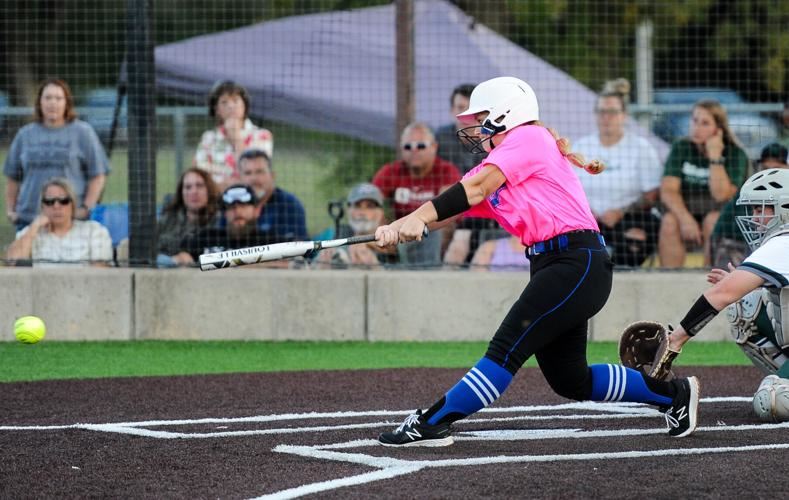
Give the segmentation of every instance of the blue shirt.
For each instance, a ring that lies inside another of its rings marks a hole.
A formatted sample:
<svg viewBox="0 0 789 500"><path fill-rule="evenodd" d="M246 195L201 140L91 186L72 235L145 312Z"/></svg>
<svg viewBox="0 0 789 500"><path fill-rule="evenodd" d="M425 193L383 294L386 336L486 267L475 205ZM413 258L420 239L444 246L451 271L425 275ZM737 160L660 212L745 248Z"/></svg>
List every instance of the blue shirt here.
<svg viewBox="0 0 789 500"><path fill-rule="evenodd" d="M295 195L276 187L270 198L263 207L259 216L257 226L263 232L276 235L282 241L301 241L310 239L307 231L305 210L302 204ZM226 227L226 220L223 216L220 222L220 227Z"/></svg>

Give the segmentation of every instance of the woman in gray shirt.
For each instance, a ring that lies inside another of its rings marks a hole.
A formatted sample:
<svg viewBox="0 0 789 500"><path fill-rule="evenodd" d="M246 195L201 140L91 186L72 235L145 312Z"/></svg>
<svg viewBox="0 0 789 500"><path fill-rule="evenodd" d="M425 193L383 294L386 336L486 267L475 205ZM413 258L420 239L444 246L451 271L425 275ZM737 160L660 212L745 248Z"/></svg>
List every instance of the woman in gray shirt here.
<svg viewBox="0 0 789 500"><path fill-rule="evenodd" d="M13 140L3 170L7 178L6 191L6 213L8 218L19 230L31 223L39 211L39 201L42 188L47 181L53 178L66 178L74 188L77 196L76 219L87 219L91 210L99 201L109 169L109 161L95 132L89 124L77 119L72 93L64 80L48 79L39 86L35 103L34 122L22 127Z"/></svg>

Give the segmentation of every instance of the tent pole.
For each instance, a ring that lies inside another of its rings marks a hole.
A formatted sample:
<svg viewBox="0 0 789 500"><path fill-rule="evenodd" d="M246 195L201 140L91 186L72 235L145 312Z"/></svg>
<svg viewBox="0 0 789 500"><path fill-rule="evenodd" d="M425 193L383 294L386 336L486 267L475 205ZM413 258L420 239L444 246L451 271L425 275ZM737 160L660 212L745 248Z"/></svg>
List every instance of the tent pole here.
<svg viewBox="0 0 789 500"><path fill-rule="evenodd" d="M395 0L396 14L395 23L396 41L395 45L396 69L395 81L396 85L396 135L394 144L399 144L401 132L409 123L413 122L415 114L415 105L414 101L415 87L414 21L413 0Z"/></svg>

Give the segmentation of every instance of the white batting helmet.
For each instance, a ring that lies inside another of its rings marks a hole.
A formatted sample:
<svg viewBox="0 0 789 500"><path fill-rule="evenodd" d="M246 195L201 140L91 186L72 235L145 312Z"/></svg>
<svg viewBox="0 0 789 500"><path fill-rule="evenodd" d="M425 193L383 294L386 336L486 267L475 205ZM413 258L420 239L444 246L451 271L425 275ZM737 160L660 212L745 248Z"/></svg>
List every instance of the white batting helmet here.
<svg viewBox="0 0 789 500"><path fill-rule="evenodd" d="M772 207L774 211L774 216L767 216L749 214L744 216L737 216L736 221L748 245L754 250L762 244L772 235L778 232L789 228L789 169L774 168L759 172L750 177L743 185L736 204L746 206L751 210L755 207Z"/></svg>
<svg viewBox="0 0 789 500"><path fill-rule="evenodd" d="M499 77L479 83L471 93L468 110L456 115L460 122L472 125L477 114L488 111L488 115L481 127L482 138L474 140L470 133L462 134L461 139L479 152L482 143L495 135L508 131L519 125L539 119L539 107L535 93L527 83L515 77Z"/></svg>

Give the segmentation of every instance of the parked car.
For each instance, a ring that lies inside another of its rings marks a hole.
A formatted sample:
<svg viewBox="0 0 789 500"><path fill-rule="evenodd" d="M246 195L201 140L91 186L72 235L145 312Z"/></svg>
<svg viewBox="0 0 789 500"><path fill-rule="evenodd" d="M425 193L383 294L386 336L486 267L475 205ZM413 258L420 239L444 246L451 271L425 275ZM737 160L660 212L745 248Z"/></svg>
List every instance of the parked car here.
<svg viewBox="0 0 789 500"><path fill-rule="evenodd" d="M688 112L667 112L659 114L653 123L653 130L655 134L669 142L679 137L688 136L692 105L702 99L713 99L718 101L726 108L732 104L746 103L735 90L722 88L663 88L654 90L654 104L688 104ZM778 124L769 118L754 112L732 112L727 109L731 129L744 146L749 157L754 159L758 157L763 146L778 139L780 132Z"/></svg>
<svg viewBox="0 0 789 500"><path fill-rule="evenodd" d="M113 116L118 96L117 89L113 87L101 87L89 91L83 96L81 108L85 109L81 113L83 119L93 126L100 139L105 145L108 143L113 121ZM116 142L126 141L127 136L127 125L128 121L127 100L124 94L121 106L115 137Z"/></svg>

